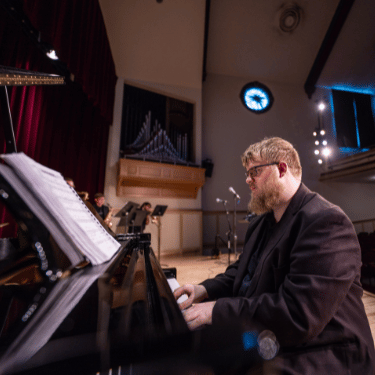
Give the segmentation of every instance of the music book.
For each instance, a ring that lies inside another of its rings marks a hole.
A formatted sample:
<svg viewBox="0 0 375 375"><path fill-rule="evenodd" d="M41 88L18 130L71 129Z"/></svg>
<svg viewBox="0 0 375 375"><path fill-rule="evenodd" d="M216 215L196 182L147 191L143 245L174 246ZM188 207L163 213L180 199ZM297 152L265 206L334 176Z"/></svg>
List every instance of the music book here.
<svg viewBox="0 0 375 375"><path fill-rule="evenodd" d="M31 211L42 223L48 230L60 248L68 258L74 267L86 259L93 265L98 265L110 260L120 247L120 243L115 240L105 229L90 211L74 189L68 185L61 174L36 162L22 152L0 155L7 165L0 164L0 174L21 198ZM6 201L7 192L0 191L2 198Z"/></svg>

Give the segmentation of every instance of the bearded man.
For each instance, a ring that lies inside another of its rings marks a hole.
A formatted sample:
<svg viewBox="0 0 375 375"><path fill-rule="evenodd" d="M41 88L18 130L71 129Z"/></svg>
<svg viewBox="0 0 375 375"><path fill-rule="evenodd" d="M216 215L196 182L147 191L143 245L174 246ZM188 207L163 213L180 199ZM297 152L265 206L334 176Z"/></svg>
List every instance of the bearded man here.
<svg viewBox="0 0 375 375"><path fill-rule="evenodd" d="M250 211L258 215L249 224L243 251L238 260L227 268L225 272L203 282L199 285L186 285L174 291L175 299L185 294L189 297L179 305L191 330L208 326L221 328L236 323L243 341L243 352L257 348L259 355L265 359L261 366L264 374L354 374L374 374L375 362L374 344L361 298L363 292L360 281L361 254L355 231L351 222L341 209L310 190L301 182L302 170L298 154L290 143L280 138L269 138L250 146L242 156L242 163L246 170L246 180L251 190ZM256 337L255 343L246 345L246 338L249 333ZM234 362L242 360L241 353L236 352Z"/></svg>

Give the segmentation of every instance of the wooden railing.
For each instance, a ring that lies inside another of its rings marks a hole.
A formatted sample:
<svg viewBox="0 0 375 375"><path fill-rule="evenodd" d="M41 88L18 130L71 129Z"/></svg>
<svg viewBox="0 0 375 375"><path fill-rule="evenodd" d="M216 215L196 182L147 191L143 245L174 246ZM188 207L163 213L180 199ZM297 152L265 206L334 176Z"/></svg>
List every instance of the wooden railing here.
<svg viewBox="0 0 375 375"><path fill-rule="evenodd" d="M361 232L365 232L370 233L375 232L375 218L371 219L359 220L352 222L356 230L357 234Z"/></svg>

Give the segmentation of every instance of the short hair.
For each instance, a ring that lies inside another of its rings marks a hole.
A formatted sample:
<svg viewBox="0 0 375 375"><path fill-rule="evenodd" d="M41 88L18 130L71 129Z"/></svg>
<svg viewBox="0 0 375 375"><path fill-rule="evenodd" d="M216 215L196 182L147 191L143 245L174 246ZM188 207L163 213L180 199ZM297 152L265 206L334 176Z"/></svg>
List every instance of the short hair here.
<svg viewBox="0 0 375 375"><path fill-rule="evenodd" d="M104 194L100 193L96 193L94 196L94 199L98 199L99 198L104 197Z"/></svg>
<svg viewBox="0 0 375 375"><path fill-rule="evenodd" d="M145 202L141 205L140 209L143 209L143 207L148 206L152 207L151 203L149 202Z"/></svg>
<svg viewBox="0 0 375 375"><path fill-rule="evenodd" d="M285 161L290 169L293 176L300 178L302 174L302 169L298 153L290 142L278 137L274 137L270 138L266 138L259 142L253 144L248 147L241 157L242 163L245 168L249 162L264 162L268 163Z"/></svg>

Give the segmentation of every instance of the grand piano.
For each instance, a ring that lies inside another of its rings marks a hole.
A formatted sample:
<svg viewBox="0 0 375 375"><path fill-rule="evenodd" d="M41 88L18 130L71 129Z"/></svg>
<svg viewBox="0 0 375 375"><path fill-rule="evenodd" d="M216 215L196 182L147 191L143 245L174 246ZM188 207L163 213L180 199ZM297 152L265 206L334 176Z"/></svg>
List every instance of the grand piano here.
<svg viewBox="0 0 375 375"><path fill-rule="evenodd" d="M17 237L0 239L0 375L11 374L138 374L157 375L180 374L227 374L242 373L239 369L254 369L254 375L258 370L259 357L255 345L236 323L218 330L207 327L193 332L189 330L168 283L169 271L162 269L150 245L151 239L149 234L129 234L117 236L118 249L107 261L95 263L85 260L73 265L62 242L70 245L66 239L57 240L55 231L50 229L59 227L58 219L50 215L49 221L54 222L52 226L46 225L37 212L30 209L30 198L27 188L23 194L17 183L12 185L7 177L7 169L0 164L0 200L12 214L17 224ZM61 78L17 70L5 71L0 66L0 103L8 153L17 153L14 138L6 89L7 85L54 84L61 84Z"/></svg>
<svg viewBox="0 0 375 375"><path fill-rule="evenodd" d="M141 374L153 375L184 374L262 374L254 335L250 332L244 332L237 322L219 329L208 327L194 331L189 330L175 299L167 279L170 271L162 269L150 245L150 233L118 235L117 240L121 245L110 260L96 266L84 261L73 268L57 245L53 235L29 209L22 198L7 182L0 173L0 198L12 212L18 224L17 238L0 239L0 375L11 374L106 374L110 375Z"/></svg>

